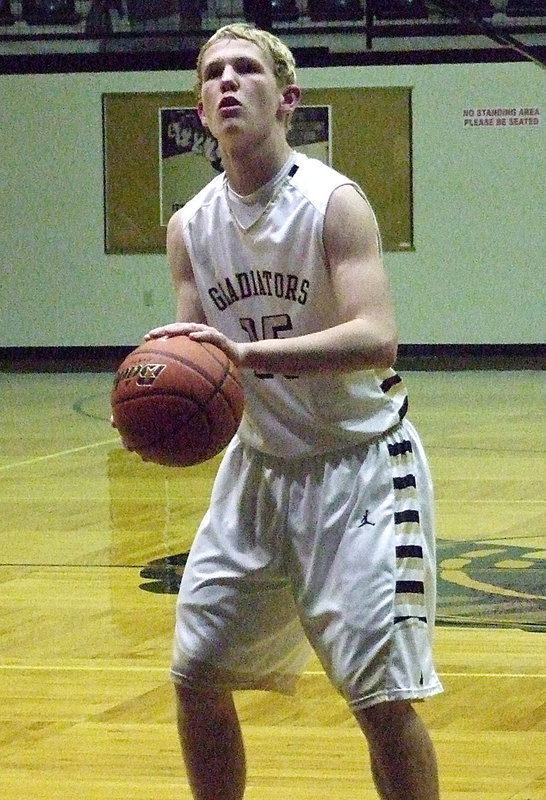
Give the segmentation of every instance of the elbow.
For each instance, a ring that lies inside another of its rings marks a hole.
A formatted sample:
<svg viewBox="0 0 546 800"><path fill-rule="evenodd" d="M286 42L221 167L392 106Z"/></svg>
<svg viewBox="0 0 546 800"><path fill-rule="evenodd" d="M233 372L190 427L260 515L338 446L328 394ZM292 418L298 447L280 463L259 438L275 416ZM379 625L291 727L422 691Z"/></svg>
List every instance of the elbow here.
<svg viewBox="0 0 546 800"><path fill-rule="evenodd" d="M383 370L392 368L396 361L398 348L398 329L392 320L382 321L372 326L364 320L360 329L360 356L366 363L365 367L362 363L361 368Z"/></svg>
<svg viewBox="0 0 546 800"><path fill-rule="evenodd" d="M397 359L398 343L397 337L391 337L378 343L375 354L374 363L374 367L380 369L388 369L393 367Z"/></svg>

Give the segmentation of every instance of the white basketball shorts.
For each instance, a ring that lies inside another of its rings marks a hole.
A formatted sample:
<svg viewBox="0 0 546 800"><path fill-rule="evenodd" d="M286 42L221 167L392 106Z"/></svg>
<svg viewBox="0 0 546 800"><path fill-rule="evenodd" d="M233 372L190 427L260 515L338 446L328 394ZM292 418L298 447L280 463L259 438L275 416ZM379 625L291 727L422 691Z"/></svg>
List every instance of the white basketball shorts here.
<svg viewBox="0 0 546 800"><path fill-rule="evenodd" d="M443 690L433 667L431 648L435 601L435 556L431 480L421 444L411 424L406 421L379 440L335 453L291 460L278 459L246 447L236 438L230 445L217 474L209 508L198 531L182 579L178 601L172 670L173 681L196 688L265 689L292 692L314 649L330 679L354 710L385 701L423 698Z"/></svg>

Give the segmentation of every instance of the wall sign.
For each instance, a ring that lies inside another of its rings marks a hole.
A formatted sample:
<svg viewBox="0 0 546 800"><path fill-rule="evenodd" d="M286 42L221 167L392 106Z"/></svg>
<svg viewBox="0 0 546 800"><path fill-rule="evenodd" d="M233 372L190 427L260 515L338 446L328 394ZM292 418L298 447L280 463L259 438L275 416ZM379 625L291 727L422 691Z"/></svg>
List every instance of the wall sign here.
<svg viewBox="0 0 546 800"><path fill-rule="evenodd" d="M462 114L463 124L465 128L485 127L486 128L509 128L520 127L518 128L537 126L541 124L541 108L533 107L516 106L509 108L485 108L477 107L464 109Z"/></svg>

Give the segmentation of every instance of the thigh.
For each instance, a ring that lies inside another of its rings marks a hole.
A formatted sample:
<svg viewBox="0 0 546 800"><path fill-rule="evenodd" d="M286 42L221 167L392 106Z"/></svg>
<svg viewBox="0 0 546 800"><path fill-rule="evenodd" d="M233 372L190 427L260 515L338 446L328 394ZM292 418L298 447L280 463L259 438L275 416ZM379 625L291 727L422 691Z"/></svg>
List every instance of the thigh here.
<svg viewBox="0 0 546 800"><path fill-rule="evenodd" d="M311 652L300 623L289 580L284 573L281 555L283 526L282 496L284 483L263 464L259 454L250 453L236 442L228 451L221 465L213 489L210 506L197 534L182 579L177 606L172 676L176 682L194 686L204 685L230 689L267 688L290 692L309 658Z"/></svg>
<svg viewBox="0 0 546 800"><path fill-rule="evenodd" d="M297 529L292 530L292 572L297 600L306 632L333 683L355 708L394 699L415 699L440 690L430 654L430 638L434 608L434 554L430 478L417 436L409 425L366 447L354 449L324 462L322 475L301 499L301 518Z"/></svg>

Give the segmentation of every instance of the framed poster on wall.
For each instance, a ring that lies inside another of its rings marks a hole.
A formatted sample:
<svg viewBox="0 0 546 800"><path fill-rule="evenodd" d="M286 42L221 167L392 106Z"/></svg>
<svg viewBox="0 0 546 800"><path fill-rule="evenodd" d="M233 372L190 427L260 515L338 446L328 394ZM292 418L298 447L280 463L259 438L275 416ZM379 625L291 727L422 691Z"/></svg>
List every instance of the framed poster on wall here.
<svg viewBox="0 0 546 800"><path fill-rule="evenodd" d="M116 93L103 95L105 246L106 253L164 253L166 226L171 215L222 169L220 154L215 140L201 125L196 111L193 92L175 93ZM303 104L296 110L289 136L290 145L327 163L357 182L367 194L377 214L386 251L412 249L411 134L411 90L406 87L323 89L305 90Z"/></svg>
<svg viewBox="0 0 546 800"><path fill-rule="evenodd" d="M161 226L166 226L171 215L181 207L218 173L223 171L221 156L216 139L202 126L195 107L179 108L160 108L158 124L160 133L159 174L159 187L158 207ZM330 165L330 106L303 106L296 109L288 136L289 142L293 148Z"/></svg>

